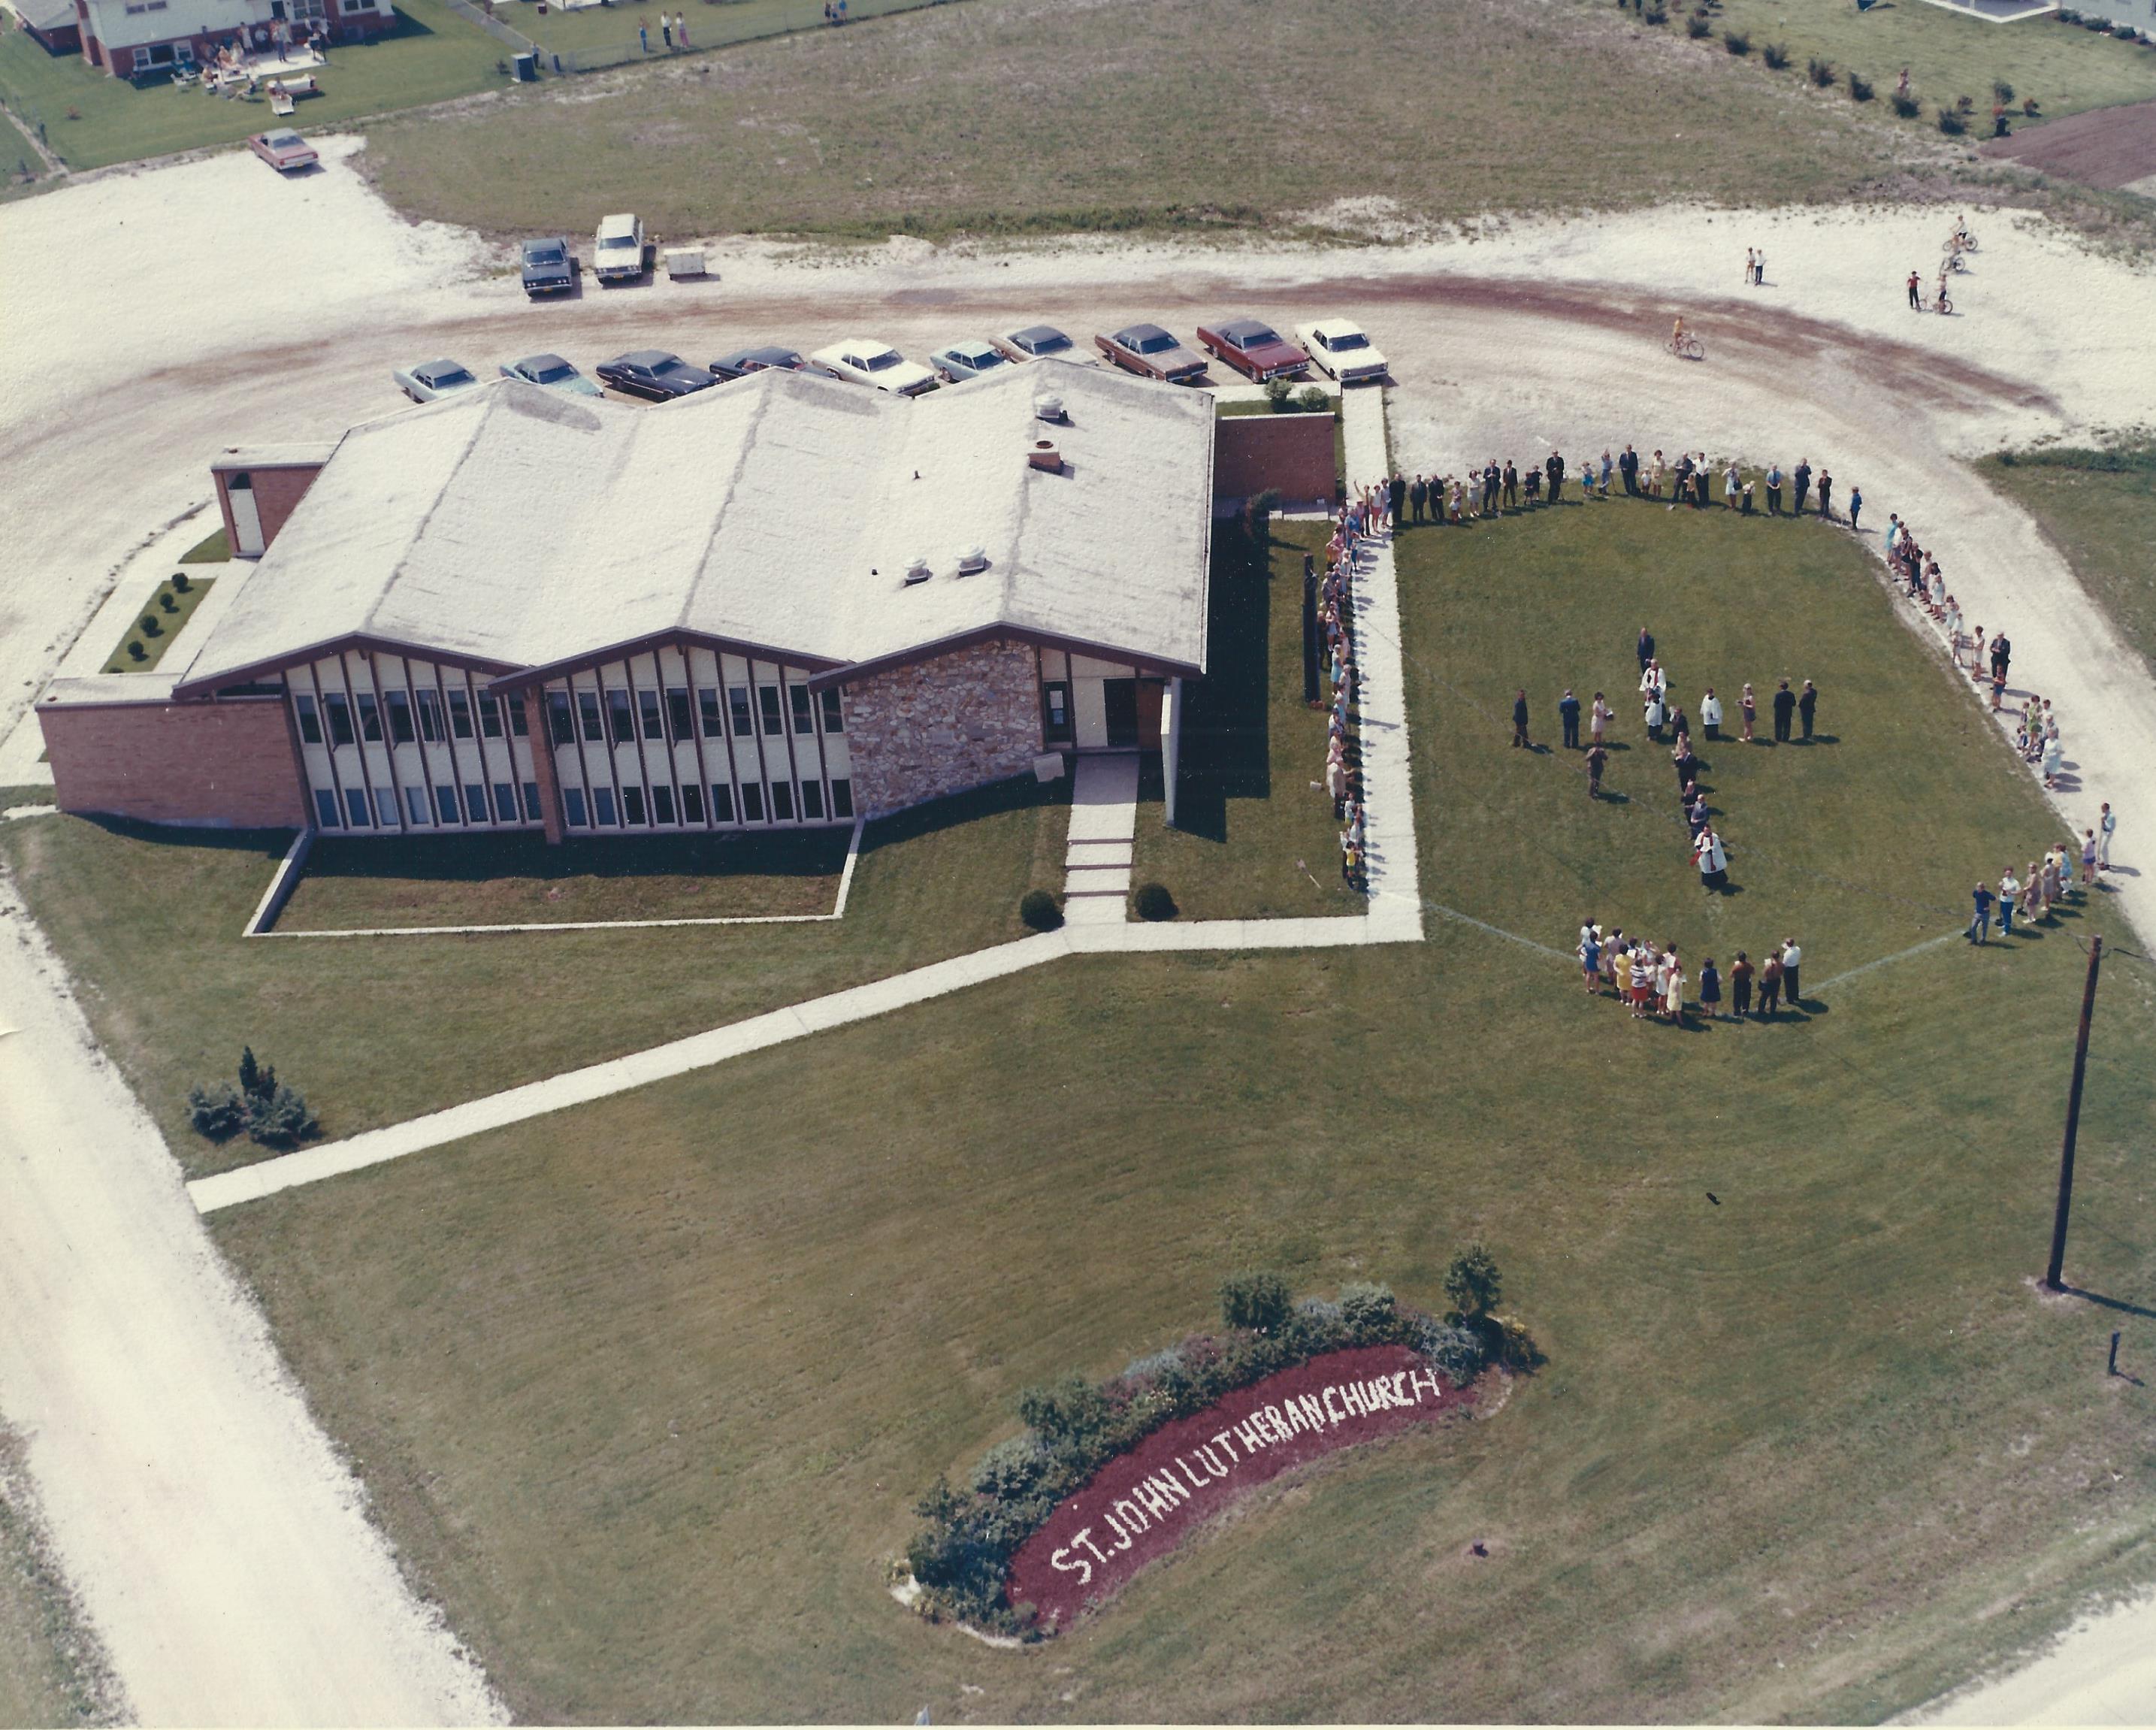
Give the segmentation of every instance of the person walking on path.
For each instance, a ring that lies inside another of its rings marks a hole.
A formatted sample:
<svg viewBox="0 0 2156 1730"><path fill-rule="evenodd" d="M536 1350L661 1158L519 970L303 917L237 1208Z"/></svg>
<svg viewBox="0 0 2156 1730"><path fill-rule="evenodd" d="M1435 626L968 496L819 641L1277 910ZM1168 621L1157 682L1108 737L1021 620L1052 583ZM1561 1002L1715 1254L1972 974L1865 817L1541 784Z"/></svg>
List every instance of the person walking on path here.
<svg viewBox="0 0 2156 1730"><path fill-rule="evenodd" d="M1777 1013L1781 987L1781 964L1777 955L1771 950L1758 974L1759 999L1758 1019L1770 1021Z"/></svg>
<svg viewBox="0 0 2156 1730"><path fill-rule="evenodd" d="M1783 987L1785 998L1790 1007L1795 1009L1801 1007L1799 976L1802 952L1794 936L1785 938L1780 954Z"/></svg>
<svg viewBox="0 0 2156 1730"><path fill-rule="evenodd" d="M1779 516L1781 513L1782 495L1784 478L1778 462L1771 463L1765 476L1768 511L1770 516Z"/></svg>
<svg viewBox="0 0 2156 1730"><path fill-rule="evenodd" d="M1794 488L1793 516L1802 516L1811 484L1812 472L1808 458L1800 457L1799 462L1793 475Z"/></svg>
<svg viewBox="0 0 2156 1730"><path fill-rule="evenodd" d="M2100 870L2107 870L2112 869L2110 854L2112 841L2117 825L2117 819L2109 803L2106 802L2102 806L2097 828L2098 846L2097 865Z"/></svg>
<svg viewBox="0 0 2156 1730"><path fill-rule="evenodd" d="M1698 1000L1702 1015L1709 1021L1718 1019L1722 994L1720 977L1712 956L1703 958L1698 983Z"/></svg>
<svg viewBox="0 0 2156 1730"><path fill-rule="evenodd" d="M1608 752L1598 738L1587 752L1585 759L1589 775L1588 792L1591 801L1600 797L1602 778L1608 758Z"/></svg>
<svg viewBox="0 0 2156 1730"><path fill-rule="evenodd" d="M2002 938L2011 936L2015 909L2021 893L2022 886L2014 875L2012 868L2010 865L2003 870L1996 891Z"/></svg>
<svg viewBox="0 0 2156 1730"><path fill-rule="evenodd" d="M1852 485L1849 496L1849 521L1852 531L1861 532L1859 524L1863 501L1861 489Z"/></svg>
<svg viewBox="0 0 2156 1730"><path fill-rule="evenodd" d="M1966 933L1967 939L1974 944L1981 945L1987 943L1992 910L1994 897L1988 886L1979 880L1974 886L1972 892L1974 916Z"/></svg>
<svg viewBox="0 0 2156 1730"><path fill-rule="evenodd" d="M1528 735L1529 710L1524 688L1517 690L1512 713L1513 725L1512 747L1532 748Z"/></svg>
<svg viewBox="0 0 2156 1730"><path fill-rule="evenodd" d="M1796 701L1794 696L1789 691L1788 680L1779 680L1778 690L1773 700L1774 734L1775 743L1789 742L1791 736L1791 724Z"/></svg>
<svg viewBox="0 0 2156 1730"><path fill-rule="evenodd" d="M1754 969L1745 952L1739 950L1730 970L1732 1019L1743 1019L1751 1010Z"/></svg>
<svg viewBox="0 0 2156 1730"><path fill-rule="evenodd" d="M1558 705L1562 725L1563 748L1577 750L1579 747L1579 722L1581 705L1571 689L1566 688Z"/></svg>
<svg viewBox="0 0 2156 1730"><path fill-rule="evenodd" d="M1800 718L1802 737L1806 743L1813 740L1815 713L1818 695L1813 681L1808 679L1804 681L1803 690L1797 701L1797 710Z"/></svg>
<svg viewBox="0 0 2156 1730"><path fill-rule="evenodd" d="M1638 663L1643 676L1655 656L1656 641L1647 628L1643 625L1639 634L1636 647Z"/></svg>
<svg viewBox="0 0 2156 1730"><path fill-rule="evenodd" d="M1743 687L1740 705L1743 719L1743 742L1753 742L1757 706L1755 693L1752 683L1747 682Z"/></svg>

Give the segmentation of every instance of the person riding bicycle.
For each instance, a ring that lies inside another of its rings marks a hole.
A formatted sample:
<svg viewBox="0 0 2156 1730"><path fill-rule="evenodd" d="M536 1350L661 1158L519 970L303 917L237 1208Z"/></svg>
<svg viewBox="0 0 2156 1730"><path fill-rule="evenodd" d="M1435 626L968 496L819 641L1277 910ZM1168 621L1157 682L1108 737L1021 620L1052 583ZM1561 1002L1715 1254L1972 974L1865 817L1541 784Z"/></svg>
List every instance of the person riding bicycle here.
<svg viewBox="0 0 2156 1730"><path fill-rule="evenodd" d="M1683 317L1680 315L1675 318L1671 344L1671 349L1681 351L1688 336Z"/></svg>
<svg viewBox="0 0 2156 1730"><path fill-rule="evenodd" d="M1938 278L1934 302L1935 310L1943 313L1950 310L1948 285L1948 268L1943 264Z"/></svg>

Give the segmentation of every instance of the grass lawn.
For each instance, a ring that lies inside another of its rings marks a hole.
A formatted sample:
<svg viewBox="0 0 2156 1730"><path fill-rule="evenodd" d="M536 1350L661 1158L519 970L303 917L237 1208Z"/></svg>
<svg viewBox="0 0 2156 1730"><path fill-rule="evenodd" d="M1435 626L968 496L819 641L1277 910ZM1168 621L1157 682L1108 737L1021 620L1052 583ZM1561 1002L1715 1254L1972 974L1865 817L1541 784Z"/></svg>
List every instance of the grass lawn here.
<svg viewBox="0 0 2156 1730"><path fill-rule="evenodd" d="M323 838L311 850L300 886L277 923L280 931L367 929L373 927L828 914L834 905L850 829L751 834L655 835L633 844L575 838L552 847L535 834L434 837L414 841Z"/></svg>
<svg viewBox="0 0 2156 1730"><path fill-rule="evenodd" d="M128 629L104 669L106 673L153 670L212 588L215 579L193 579L182 592L169 578L161 583L141 614ZM131 658L127 650L136 644L144 650L141 659ZM153 618L157 624L157 634L149 634L146 622Z"/></svg>
<svg viewBox="0 0 2156 1730"><path fill-rule="evenodd" d="M2074 936L2120 927L2099 901L2023 942L1928 949L1841 984L1835 976L1960 925L1962 886L2053 832L2033 784L1941 665L1896 622L1863 554L1837 531L1606 504L1462 531L1409 530L1399 547L1425 892L1562 952L1584 910L1720 955L1795 930L1807 944L1806 1012L1768 1026L1642 1027L1580 992L1573 966L1439 917L1425 945L1301 954L1089 958L215 1217L212 1229L260 1296L315 1409L358 1461L400 1553L527 1719L1029 1719L1872 1720L2056 1625L2071 1587L2156 1575L2155 1392L2102 1375L2109 1330L2156 1306L2145 1155L2156 1137L2156 974L2124 960L2106 970L2084 1112L2071 1277L2100 1300L2036 1301L2082 962ZM883 1590L923 1487L1008 1432L1019 1390L1070 1368L1105 1372L1207 1320L1224 1273L1273 1265L1306 1291L1374 1277L1427 1304L1453 1249L1484 1238L1551 1362L1491 1419L1343 1459L1271 1494L1045 1649L998 1653L902 1614ZM1524 682L1547 716L1562 682L1630 689L1640 622L1653 623L1689 705L1702 682L1820 676L1830 744L1707 750L1743 894L1709 902L1685 860L1666 770L1642 747L1617 755L1614 801L1590 805L1570 758L1510 751L1501 708Z"/></svg>
<svg viewBox="0 0 2156 1730"><path fill-rule="evenodd" d="M661 10L641 3L587 7L565 12L550 5L543 15L533 0L503 0L494 8L496 18L548 49L563 55L620 49L632 60L641 52L636 31L640 23L648 28L650 55L656 60L667 58L660 24ZM826 29L822 0L709 0L687 21L690 39L697 51L802 31ZM849 14L856 22L911 10L921 6L947 3L947 0L850 0Z"/></svg>
<svg viewBox="0 0 2156 1730"><path fill-rule="evenodd" d="M1170 889L1184 918L1306 916L1362 913L1368 904L1340 879L1338 833L1328 798L1311 784L1322 778L1327 716L1303 705L1301 651L1301 567L1305 551L1322 557L1327 531L1313 523L1275 522L1268 567L1255 562L1236 524L1215 524L1207 679L1194 689L1183 731L1183 754L1177 829L1167 828L1158 773L1149 759L1137 822L1132 886L1158 880Z"/></svg>
<svg viewBox="0 0 2156 1730"><path fill-rule="evenodd" d="M49 146L75 170L239 141L273 124L267 100L226 100L161 83L141 89L88 66L78 54L51 55L25 33L11 28L0 35L0 97L32 127L43 121ZM372 43L335 47L330 65L317 74L325 94L303 101L293 120L303 131L324 130L357 118L446 100L495 86L502 81L495 66L506 50L435 0L399 0L398 27Z"/></svg>
<svg viewBox="0 0 2156 1730"><path fill-rule="evenodd" d="M1407 214L1446 220L1492 210L1645 204L1678 196L1757 204L1839 194L1889 173L1905 144L1843 103L1808 103L1793 83L1717 54L1710 61L1581 0L1523 14L1494 0L1465 0L1440 24L1414 0L971 0L890 19L806 34L609 83L548 85L485 112L407 116L371 133L369 169L399 208L496 232L578 232L609 210L634 208L661 234L761 231L860 236L1313 223L1361 229L1363 216L1328 211L1333 200L1392 200ZM1553 123L1580 148L1549 149Z"/></svg>
<svg viewBox="0 0 2156 1730"><path fill-rule="evenodd" d="M290 840L289 832L178 832L60 816L0 824L0 855L77 978L91 1023L192 1176L259 1156L244 1143L214 1148L186 1127L183 1095L192 1082L228 1071L246 1044L305 1092L330 1137L358 1131L1026 934L1016 909L1029 887L1060 888L1069 783L1040 788L1028 778L869 825L844 920L831 924L352 940L328 945L242 939L239 933Z"/></svg>
<svg viewBox="0 0 2156 1730"><path fill-rule="evenodd" d="M2065 554L2083 586L2132 646L2156 669L2156 446L2102 452L2060 450L1988 459L1979 465L1987 481L2035 516Z"/></svg>
<svg viewBox="0 0 2156 1730"><path fill-rule="evenodd" d="M226 562L231 557L228 537L225 530L221 526L182 556L178 562L183 564L199 562Z"/></svg>

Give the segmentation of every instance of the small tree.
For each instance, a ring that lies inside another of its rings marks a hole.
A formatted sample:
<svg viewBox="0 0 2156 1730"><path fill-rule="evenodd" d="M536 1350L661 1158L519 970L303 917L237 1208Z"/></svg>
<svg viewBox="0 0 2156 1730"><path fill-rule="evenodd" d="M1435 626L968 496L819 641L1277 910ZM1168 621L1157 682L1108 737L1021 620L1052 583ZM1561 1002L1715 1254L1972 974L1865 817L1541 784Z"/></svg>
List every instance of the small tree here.
<svg viewBox="0 0 2156 1730"><path fill-rule="evenodd" d="M1789 58L1786 46L1778 43L1768 43L1763 47L1762 53L1764 64L1772 69L1784 69L1789 64Z"/></svg>
<svg viewBox="0 0 2156 1730"><path fill-rule="evenodd" d="M1448 1267L1444 1281L1445 1291L1455 1306L1453 1320L1471 1325L1483 1322L1490 1314L1502 1296L1502 1277L1492 1256L1485 1245L1476 1242L1455 1256Z"/></svg>
<svg viewBox="0 0 2156 1730"><path fill-rule="evenodd" d="M1134 909L1141 919L1152 923L1173 919L1178 910L1171 892L1163 885L1156 881L1145 884L1138 889L1134 897Z"/></svg>
<svg viewBox="0 0 2156 1730"><path fill-rule="evenodd" d="M162 628L155 614L146 614L141 619L141 629L145 637L154 638L161 634Z"/></svg>
<svg viewBox="0 0 2156 1730"><path fill-rule="evenodd" d="M1966 131L1966 122L1959 113L1944 105L1938 106L1937 123L1939 131L1947 136L1959 136Z"/></svg>
<svg viewBox="0 0 2156 1730"><path fill-rule="evenodd" d="M1219 1291L1224 1322L1228 1327L1270 1334L1277 1332L1291 1311L1292 1297L1287 1281L1277 1272L1250 1271L1230 1276L1221 1282Z"/></svg>
<svg viewBox="0 0 2156 1730"><path fill-rule="evenodd" d="M1731 55L1740 57L1749 54L1751 44L1748 33L1732 29L1724 31L1724 40L1726 49Z"/></svg>
<svg viewBox="0 0 2156 1730"><path fill-rule="evenodd" d="M1294 402L1296 408L1301 412L1313 413L1322 411L1327 408L1330 401L1323 388L1312 383L1304 387L1295 393Z"/></svg>
<svg viewBox="0 0 2156 1730"><path fill-rule="evenodd" d="M1823 89L1830 87L1836 81L1836 70L1831 62L1815 57L1808 59L1807 74L1815 85Z"/></svg>
<svg viewBox="0 0 2156 1730"><path fill-rule="evenodd" d="M265 1098L275 1091L277 1085L274 1066L263 1066L258 1061L249 1045L244 1047L238 1068L238 1077L240 1091L249 1099Z"/></svg>
<svg viewBox="0 0 2156 1730"><path fill-rule="evenodd" d="M138 639L131 639L127 644L127 651L131 660L139 662L146 660L147 657L147 652L143 644Z"/></svg>
<svg viewBox="0 0 2156 1730"><path fill-rule="evenodd" d="M168 613L176 613L178 609L178 601L174 594L168 593L159 595L158 603L161 610Z"/></svg>
<svg viewBox="0 0 2156 1730"><path fill-rule="evenodd" d="M1343 1286L1338 1296L1343 1322L1352 1337L1360 1344L1382 1343L1397 1332L1398 1314L1395 1297L1389 1287L1381 1284L1363 1282Z"/></svg>
<svg viewBox="0 0 2156 1730"><path fill-rule="evenodd" d="M220 1082L206 1086L199 1084L191 1088L187 1098L190 1121L195 1131L209 1139L220 1142L239 1132L246 1124L248 1114L244 1097L228 1083Z"/></svg>
<svg viewBox="0 0 2156 1730"><path fill-rule="evenodd" d="M1037 932L1049 932L1059 927L1064 923L1064 916L1053 896L1045 890L1035 889L1028 891L1022 898L1019 909L1020 920L1029 928Z"/></svg>
<svg viewBox="0 0 2156 1730"><path fill-rule="evenodd" d="M289 1087L276 1086L273 1090L253 1100L249 1113L248 1132L251 1138L261 1145L280 1148L292 1147L316 1133L319 1125L301 1096Z"/></svg>
<svg viewBox="0 0 2156 1730"><path fill-rule="evenodd" d="M1871 100L1874 93L1872 84L1852 69L1847 74L1847 88L1852 100L1858 102L1866 102Z"/></svg>
<svg viewBox="0 0 2156 1730"><path fill-rule="evenodd" d="M192 587L191 580L184 572L175 572L171 579L172 588L177 593L184 594L189 592Z"/></svg>
<svg viewBox="0 0 2156 1730"><path fill-rule="evenodd" d="M2015 92L2012 85L2003 80L1995 80L1992 89L1996 100L2002 104L2010 104L2015 100Z"/></svg>
<svg viewBox="0 0 2156 1730"><path fill-rule="evenodd" d="M1294 387L1289 379L1281 376L1276 376L1266 381L1264 386L1265 397L1273 412L1281 412L1287 409Z"/></svg>
<svg viewBox="0 0 2156 1730"><path fill-rule="evenodd" d="M1261 561L1270 543L1270 521L1281 502L1281 495L1276 488L1265 488L1249 499L1245 506L1245 522L1255 553Z"/></svg>

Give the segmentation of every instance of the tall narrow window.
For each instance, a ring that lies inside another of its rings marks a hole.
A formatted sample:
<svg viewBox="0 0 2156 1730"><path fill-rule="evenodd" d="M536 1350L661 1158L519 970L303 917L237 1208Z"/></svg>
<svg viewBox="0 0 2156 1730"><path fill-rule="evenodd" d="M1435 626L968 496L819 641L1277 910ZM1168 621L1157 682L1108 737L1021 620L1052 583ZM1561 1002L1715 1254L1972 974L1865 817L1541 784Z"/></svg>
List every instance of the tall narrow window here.
<svg viewBox="0 0 2156 1730"><path fill-rule="evenodd" d="M426 742L439 742L444 737L439 693L431 689L421 688L415 694L418 711L421 737Z"/></svg>
<svg viewBox="0 0 2156 1730"><path fill-rule="evenodd" d="M667 702L671 737L677 741L687 741L694 737L694 726L689 693L685 688L674 688L667 691Z"/></svg>
<svg viewBox="0 0 2156 1730"><path fill-rule="evenodd" d="M783 730L780 699L778 687L771 685L758 686L758 696L762 720L762 731L767 735L780 733Z"/></svg>
<svg viewBox="0 0 2156 1730"><path fill-rule="evenodd" d="M724 733L718 690L703 688L697 692L701 731L706 737L721 737Z"/></svg>
<svg viewBox="0 0 2156 1730"><path fill-rule="evenodd" d="M834 778L830 784L832 810L834 817L843 819L851 819L855 813L850 779Z"/></svg>
<svg viewBox="0 0 2156 1730"><path fill-rule="evenodd" d="M624 824L639 825L645 822L645 809L643 789L629 786L620 790Z"/></svg>
<svg viewBox="0 0 2156 1730"><path fill-rule="evenodd" d="M669 786L659 785L652 788L653 820L655 824L671 825L675 822L673 789Z"/></svg>
<svg viewBox="0 0 2156 1730"><path fill-rule="evenodd" d="M770 788L773 819L777 821L792 821L793 817L793 789L788 783L774 783Z"/></svg>
<svg viewBox="0 0 2156 1730"><path fill-rule="evenodd" d="M359 788L346 788L346 802L351 825L354 827L372 827L372 824L366 792Z"/></svg>
<svg viewBox="0 0 2156 1730"><path fill-rule="evenodd" d="M486 789L483 787L467 784L463 788L466 819L472 824L484 824L490 820L486 800Z"/></svg>
<svg viewBox="0 0 2156 1730"><path fill-rule="evenodd" d="M763 820L763 803L761 787L754 783L746 783L740 788L740 794L742 814L744 821L760 822Z"/></svg>
<svg viewBox="0 0 2156 1730"><path fill-rule="evenodd" d="M517 737L527 737L529 734L529 721L523 692L518 691L501 700L508 711L511 734ZM483 701L491 702L494 699L487 698Z"/></svg>
<svg viewBox="0 0 2156 1730"><path fill-rule="evenodd" d="M394 829L399 826L396 805L391 789L377 789L375 793L377 826L387 829ZM416 805L418 797L414 793L414 802Z"/></svg>
<svg viewBox="0 0 2156 1730"><path fill-rule="evenodd" d="M727 688L732 731L737 737L746 737L753 732L748 688L745 686L731 686Z"/></svg>
<svg viewBox="0 0 2156 1730"><path fill-rule="evenodd" d="M828 734L841 733L844 731L841 692L837 685L824 688L821 694L824 731Z"/></svg>
<svg viewBox="0 0 2156 1730"><path fill-rule="evenodd" d="M577 694L583 738L588 742L599 742L603 737L598 696L595 691L580 690Z"/></svg>
<svg viewBox="0 0 2156 1730"><path fill-rule="evenodd" d="M411 824L422 827L430 820L424 788L407 787L404 790L405 801Z"/></svg>
<svg viewBox="0 0 2156 1730"><path fill-rule="evenodd" d="M466 692L460 690L450 690L447 696L452 737L458 739L471 739L474 734L470 699Z"/></svg>
<svg viewBox="0 0 2156 1730"><path fill-rule="evenodd" d="M341 693L325 694L322 705L328 721L331 742L336 746L352 746L355 742L350 706L346 696Z"/></svg>
<svg viewBox="0 0 2156 1730"><path fill-rule="evenodd" d="M794 733L807 734L814 730L811 695L806 685L793 685L788 687Z"/></svg>
<svg viewBox="0 0 2156 1730"><path fill-rule="evenodd" d="M362 737L367 742L382 742L383 737L380 714L375 697L370 693L359 693L357 697Z"/></svg>
<svg viewBox="0 0 2156 1730"><path fill-rule="evenodd" d="M593 798L597 824L601 826L613 826L617 823L613 794L612 789L603 787L593 789Z"/></svg>
<svg viewBox="0 0 2156 1730"><path fill-rule="evenodd" d="M801 783L801 793L803 814L805 819L820 821L824 815L822 785L819 783L812 781Z"/></svg>
<svg viewBox="0 0 2156 1730"><path fill-rule="evenodd" d="M336 798L332 790L318 788L314 793L319 827L325 829L339 826L340 821Z"/></svg>
<svg viewBox="0 0 2156 1730"><path fill-rule="evenodd" d="M615 743L633 742L636 737L633 707L629 691L619 689L611 689L607 692L611 736Z"/></svg>
<svg viewBox="0 0 2156 1730"><path fill-rule="evenodd" d="M481 693L477 699L481 733L484 737L498 738L503 735L500 700L490 694ZM521 710L521 696L510 699L513 707Z"/></svg>
<svg viewBox="0 0 2156 1730"><path fill-rule="evenodd" d="M408 694L401 690L389 690L382 697L388 712L391 742L399 744L414 742L415 735Z"/></svg>
<svg viewBox="0 0 2156 1730"><path fill-rule="evenodd" d="M547 695L550 732L552 742L557 746L571 744L576 739L569 693L566 691L549 691Z"/></svg>
<svg viewBox="0 0 2156 1730"><path fill-rule="evenodd" d="M588 825L584 795L582 789L575 788L562 788L563 801L569 825L580 828Z"/></svg>
<svg viewBox="0 0 2156 1730"><path fill-rule="evenodd" d="M512 783L493 783L492 790L494 799L495 821L503 824L511 824L519 820L515 788Z"/></svg>
<svg viewBox="0 0 2156 1730"><path fill-rule="evenodd" d="M656 690L643 690L636 693L644 737L651 739L662 738L664 734L660 694Z"/></svg>
<svg viewBox="0 0 2156 1730"><path fill-rule="evenodd" d="M442 823L445 825L456 824L459 819L457 789L452 785L444 785L435 788L436 798Z"/></svg>
<svg viewBox="0 0 2156 1730"><path fill-rule="evenodd" d="M304 742L311 745L321 745L323 740L320 717L313 697L302 694L295 696L295 710L300 732Z"/></svg>
<svg viewBox="0 0 2156 1730"><path fill-rule="evenodd" d="M714 822L730 824L734 821L732 790L730 785L724 783L713 783L711 788Z"/></svg>
<svg viewBox="0 0 2156 1730"><path fill-rule="evenodd" d="M680 789L683 822L687 824L701 825L705 823L703 794L701 787L688 785Z"/></svg>
<svg viewBox="0 0 2156 1730"><path fill-rule="evenodd" d="M521 783L524 819L530 823L542 821L542 812L539 788L536 781L528 781Z"/></svg>

